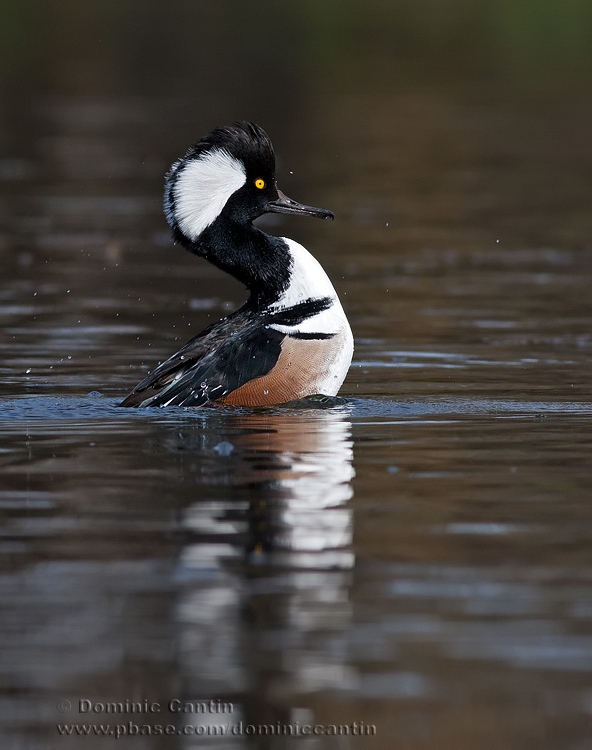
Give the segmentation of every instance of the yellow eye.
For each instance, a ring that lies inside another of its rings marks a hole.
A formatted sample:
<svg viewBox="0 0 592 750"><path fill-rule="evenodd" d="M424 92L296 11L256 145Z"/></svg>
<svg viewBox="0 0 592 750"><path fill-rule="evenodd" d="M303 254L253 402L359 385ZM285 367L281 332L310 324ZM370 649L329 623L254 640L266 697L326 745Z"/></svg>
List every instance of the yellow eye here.
<svg viewBox="0 0 592 750"><path fill-rule="evenodd" d="M259 178L254 181L255 186L259 189L263 189L264 188L266 184L264 180L260 178Z"/></svg>

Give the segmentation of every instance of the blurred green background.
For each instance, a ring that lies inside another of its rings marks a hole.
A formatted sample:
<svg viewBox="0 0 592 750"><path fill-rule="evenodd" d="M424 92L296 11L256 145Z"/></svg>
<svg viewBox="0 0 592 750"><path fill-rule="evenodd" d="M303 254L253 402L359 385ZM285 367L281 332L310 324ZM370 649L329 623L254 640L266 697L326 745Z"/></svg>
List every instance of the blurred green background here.
<svg viewBox="0 0 592 750"><path fill-rule="evenodd" d="M592 5L584 0L359 0L304 0L297 2L262 0L256 3L177 0L165 3L146 0L24 0L4 2L0 6L0 73L3 91L15 94L32 91L71 95L188 93L233 100L238 107L258 91L265 102L287 105L296 91L312 86L349 88L353 83L378 88L440 77L459 83L483 79L517 90L580 89L589 93L592 68Z"/></svg>

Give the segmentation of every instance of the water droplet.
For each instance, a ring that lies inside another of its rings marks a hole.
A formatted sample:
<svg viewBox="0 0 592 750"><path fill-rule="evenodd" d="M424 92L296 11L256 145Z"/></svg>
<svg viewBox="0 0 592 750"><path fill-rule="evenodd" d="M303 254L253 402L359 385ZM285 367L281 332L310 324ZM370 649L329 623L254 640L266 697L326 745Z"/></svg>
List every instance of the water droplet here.
<svg viewBox="0 0 592 750"><path fill-rule="evenodd" d="M269 392L266 388L263 392L264 395L268 395L269 393Z"/></svg>
<svg viewBox="0 0 592 750"><path fill-rule="evenodd" d="M30 368L26 370L26 374L32 373L31 372L31 368Z"/></svg>
<svg viewBox="0 0 592 750"><path fill-rule="evenodd" d="M226 441L222 441L215 446L214 449L219 455L224 456L229 456L234 450L234 445L231 443Z"/></svg>

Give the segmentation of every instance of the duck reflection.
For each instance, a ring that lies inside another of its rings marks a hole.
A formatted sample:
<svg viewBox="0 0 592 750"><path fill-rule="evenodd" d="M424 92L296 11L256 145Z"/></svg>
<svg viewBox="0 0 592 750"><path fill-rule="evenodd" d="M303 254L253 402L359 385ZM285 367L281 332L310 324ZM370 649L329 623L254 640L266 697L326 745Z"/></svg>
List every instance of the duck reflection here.
<svg viewBox="0 0 592 750"><path fill-rule="evenodd" d="M352 511L348 504L353 492L351 425L340 410L224 415L225 435L200 433L200 452L209 451L214 459L207 473L212 497L197 500L185 510L182 524L193 540L183 548L177 573L184 586L178 609L181 672L189 701L220 699L233 704L231 724L286 724L311 720L309 697L322 689L345 687L352 679L342 655L326 645L328 636L347 627L350 615L348 596L354 558L352 550ZM259 747L279 747L290 738L257 737ZM250 738L235 736L231 746L240 746ZM187 738L187 747L198 746L197 738ZM194 715L186 716L187 723L196 724ZM209 716L211 724L220 723L214 714Z"/></svg>

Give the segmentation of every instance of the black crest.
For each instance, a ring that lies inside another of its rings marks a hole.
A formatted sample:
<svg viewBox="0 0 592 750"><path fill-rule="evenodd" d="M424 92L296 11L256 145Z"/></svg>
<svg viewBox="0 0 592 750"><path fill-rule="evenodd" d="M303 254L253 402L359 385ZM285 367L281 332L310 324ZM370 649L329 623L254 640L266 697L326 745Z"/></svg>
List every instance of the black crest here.
<svg viewBox="0 0 592 750"><path fill-rule="evenodd" d="M264 172L273 175L275 171L275 157L272 144L267 134L259 125L249 122L237 122L231 125L219 127L214 130L189 149L184 159L188 160L195 158L212 148L223 148L231 155L243 162L247 170L247 174Z"/></svg>

